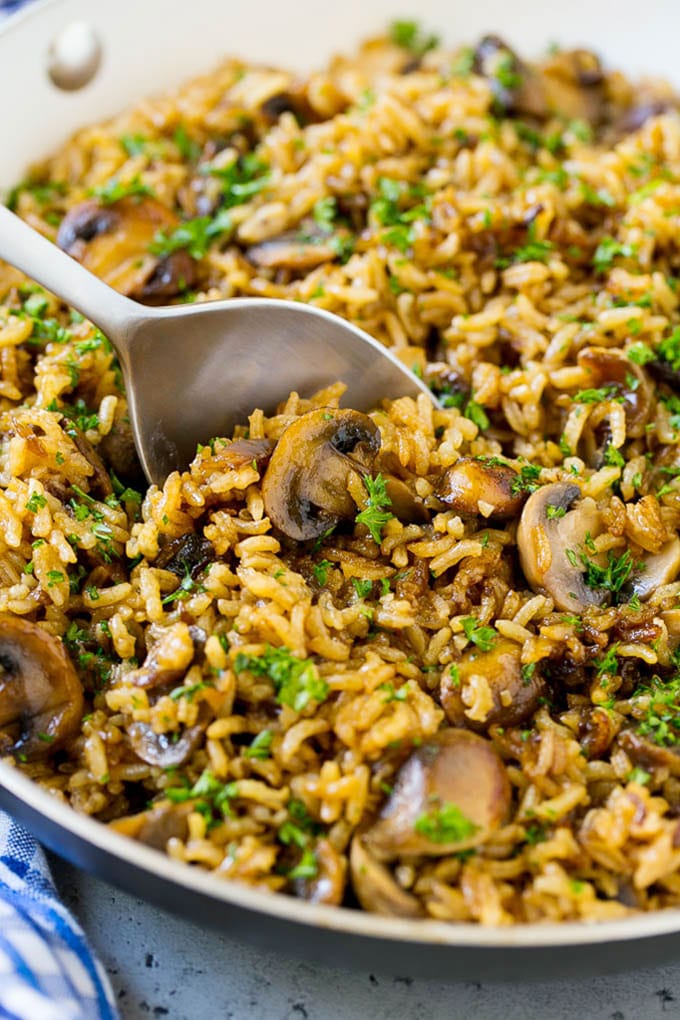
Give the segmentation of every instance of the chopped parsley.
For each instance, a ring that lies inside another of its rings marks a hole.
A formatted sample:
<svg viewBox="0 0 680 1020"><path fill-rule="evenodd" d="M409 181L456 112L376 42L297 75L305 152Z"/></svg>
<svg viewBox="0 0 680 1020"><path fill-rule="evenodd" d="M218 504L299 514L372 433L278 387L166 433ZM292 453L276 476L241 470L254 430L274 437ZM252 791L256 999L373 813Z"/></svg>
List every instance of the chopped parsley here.
<svg viewBox="0 0 680 1020"><path fill-rule="evenodd" d="M658 675L652 679L651 685L639 688L633 696L635 702L639 698L645 698L647 704L638 728L640 734L646 736L659 746L673 746L680 742L680 675L677 675L665 683Z"/></svg>
<svg viewBox="0 0 680 1020"><path fill-rule="evenodd" d="M461 622L466 638L474 644L483 652L490 651L494 645L498 635L496 631L493 627L482 625L475 617L468 617L461 620Z"/></svg>
<svg viewBox="0 0 680 1020"><path fill-rule="evenodd" d="M212 243L232 231L232 222L229 213L226 209L221 209L215 217L203 216L185 221L172 231L158 231L149 247L149 251L163 259L176 251L185 249L193 259L198 260L204 258Z"/></svg>
<svg viewBox="0 0 680 1020"><path fill-rule="evenodd" d="M33 513L37 513L39 510L47 505L46 497L38 493L34 493L29 499L26 504L26 508Z"/></svg>
<svg viewBox="0 0 680 1020"><path fill-rule="evenodd" d="M409 690L408 680L403 686L396 690L392 682L386 682L380 685L378 689L385 694L384 701L386 703L390 703L395 701L400 702L406 701Z"/></svg>
<svg viewBox="0 0 680 1020"><path fill-rule="evenodd" d="M248 758L260 760L265 760L270 757L271 747L274 734L271 729L264 729L255 736L249 747L244 750L244 756Z"/></svg>
<svg viewBox="0 0 680 1020"><path fill-rule="evenodd" d="M643 366L651 361L655 360L655 354L648 345L640 341L635 343L627 350L626 354L629 360L638 365Z"/></svg>
<svg viewBox="0 0 680 1020"><path fill-rule="evenodd" d="M371 214L380 225L387 228L381 235L381 240L405 253L415 240L415 235L412 224L416 220L429 219L429 200L421 201L407 209L402 209L403 200L424 198L422 186L408 184L407 182L381 177L378 181L378 189L379 197L373 200L370 207Z"/></svg>
<svg viewBox="0 0 680 1020"><path fill-rule="evenodd" d="M327 584L328 570L332 568L332 564L328 559L323 559L322 561L312 567L312 571L317 582L322 587Z"/></svg>
<svg viewBox="0 0 680 1020"><path fill-rule="evenodd" d="M613 466L621 468L625 467L625 459L619 450L609 443L604 450L604 463L609 466Z"/></svg>
<svg viewBox="0 0 680 1020"><path fill-rule="evenodd" d="M154 194L152 189L141 181L141 177L137 174L127 181L120 181L117 177L113 177L103 185L92 189L90 193L104 205L109 205L129 197L139 199L146 196L150 196Z"/></svg>
<svg viewBox="0 0 680 1020"><path fill-rule="evenodd" d="M295 846L302 852L297 865L287 872L289 879L305 879L315 877L318 873L318 864L311 843L321 830L319 825L310 817L302 801L291 798L287 806L290 820L283 823L278 832L278 839L285 846Z"/></svg>
<svg viewBox="0 0 680 1020"><path fill-rule="evenodd" d="M193 696L198 692L205 689L210 685L204 681L200 681L190 685L184 685L171 691L169 696L172 700L177 701L183 698L189 702L193 701Z"/></svg>
<svg viewBox="0 0 680 1020"><path fill-rule="evenodd" d="M179 124L173 134L173 141L177 148L182 158L188 162L195 162L198 158L200 154L200 145L193 139L189 135L184 124Z"/></svg>
<svg viewBox="0 0 680 1020"><path fill-rule="evenodd" d="M364 525L369 531L376 544L380 545L382 541L382 528L395 516L389 509L392 504L386 490L386 484L383 476L379 474L374 478L367 475L362 478L368 494L367 506L356 515L356 522Z"/></svg>
<svg viewBox="0 0 680 1020"><path fill-rule="evenodd" d="M249 200L265 188L271 179L268 166L255 153L249 153L234 160L224 167L207 166L203 172L219 179L222 187L222 203L225 210L240 205Z"/></svg>
<svg viewBox="0 0 680 1020"><path fill-rule="evenodd" d="M635 245L622 243L610 236L605 236L600 242L593 256L593 266L596 272L604 272L610 268L614 259L618 257L632 258L636 253L637 249Z"/></svg>
<svg viewBox="0 0 680 1020"><path fill-rule="evenodd" d="M596 675L599 677L608 674L616 674L618 671L618 643L615 643L608 648L606 653L603 658L595 661L596 669Z"/></svg>
<svg viewBox="0 0 680 1020"><path fill-rule="evenodd" d="M392 42L415 56L419 57L428 51L438 46L440 41L439 36L433 33L425 32L416 20L394 20L389 27L389 37Z"/></svg>
<svg viewBox="0 0 680 1020"><path fill-rule="evenodd" d="M527 244L518 248L509 255L496 258L495 263L497 267L502 269L514 264L524 263L533 261L546 263L554 247L553 243L548 240L537 239L535 222L529 226Z"/></svg>
<svg viewBox="0 0 680 1020"><path fill-rule="evenodd" d="M177 588L172 592L162 598L161 603L165 605L186 599L193 594L205 592L205 587L201 584L193 580L190 569L187 564L184 564L184 574Z"/></svg>
<svg viewBox="0 0 680 1020"><path fill-rule="evenodd" d="M477 426L480 431L488 429L490 425L490 421L483 406L471 398L466 405L463 414Z"/></svg>
<svg viewBox="0 0 680 1020"><path fill-rule="evenodd" d="M540 477L542 466L528 463L523 463L520 467L519 471L511 483L511 493L513 496L522 493L534 493L540 486Z"/></svg>
<svg viewBox="0 0 680 1020"><path fill-rule="evenodd" d="M352 577L351 582L355 590L357 595L360 599L364 599L371 593L373 586L373 581L369 579L363 579Z"/></svg>
<svg viewBox="0 0 680 1020"><path fill-rule="evenodd" d="M319 703L325 700L329 692L328 684L319 676L315 664L309 659L299 659L285 646L275 648L268 645L262 655L254 656L238 653L234 662L234 672L248 671L255 676L263 676L269 678L274 685L279 703L290 707L299 713L312 701Z"/></svg>
<svg viewBox="0 0 680 1020"><path fill-rule="evenodd" d="M580 553L580 560L585 568L584 579L587 586L593 589L610 591L615 597L615 601L618 601L618 596L631 575L635 564L630 550L625 550L620 556L610 549L607 553L607 563L604 568L588 557L584 552ZM568 553L573 551L567 549Z"/></svg>
<svg viewBox="0 0 680 1020"><path fill-rule="evenodd" d="M657 355L667 362L674 371L680 371L680 327L676 327L670 335L662 340L658 346L657 351Z"/></svg>
<svg viewBox="0 0 680 1020"><path fill-rule="evenodd" d="M457 805L447 802L439 808L422 814L415 822L414 828L417 833L432 842L441 844L462 842L475 834L479 827L466 817Z"/></svg>
<svg viewBox="0 0 680 1020"><path fill-rule="evenodd" d="M600 403L609 400L617 391L616 386L612 385L608 385L600 388L591 388L580 391L575 394L573 398L574 402L583 404Z"/></svg>
<svg viewBox="0 0 680 1020"><path fill-rule="evenodd" d="M193 786L185 780L183 786L167 788L164 792L165 797L174 803L181 803L195 799L194 810L203 815L207 822L208 829L212 828L231 815L230 801L238 796L238 784L234 782L222 783L214 775L210 769L205 769Z"/></svg>

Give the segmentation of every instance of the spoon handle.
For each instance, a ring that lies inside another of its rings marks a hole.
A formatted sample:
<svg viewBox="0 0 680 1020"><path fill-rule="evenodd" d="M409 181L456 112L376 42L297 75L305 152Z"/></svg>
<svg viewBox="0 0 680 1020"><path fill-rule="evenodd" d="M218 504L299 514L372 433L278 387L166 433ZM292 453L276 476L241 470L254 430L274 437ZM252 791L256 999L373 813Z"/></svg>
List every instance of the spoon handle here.
<svg viewBox="0 0 680 1020"><path fill-rule="evenodd" d="M140 310L134 302L119 294L40 234L4 206L0 205L0 257L23 272L79 311L105 333L120 354L125 354L127 336L133 323L140 318Z"/></svg>

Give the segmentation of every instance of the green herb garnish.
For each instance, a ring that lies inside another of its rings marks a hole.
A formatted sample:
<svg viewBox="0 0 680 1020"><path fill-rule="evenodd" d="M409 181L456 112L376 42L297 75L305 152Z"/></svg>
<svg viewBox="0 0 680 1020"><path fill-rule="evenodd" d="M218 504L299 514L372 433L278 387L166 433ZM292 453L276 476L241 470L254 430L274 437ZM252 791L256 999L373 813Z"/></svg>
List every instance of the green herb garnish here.
<svg viewBox="0 0 680 1020"><path fill-rule="evenodd" d="M430 841L438 844L462 842L477 832L479 827L466 817L457 805L450 803L445 803L441 807L422 814L416 821L414 825L415 831Z"/></svg>
<svg viewBox="0 0 680 1020"><path fill-rule="evenodd" d="M325 700L329 692L328 684L319 675L313 660L297 658L286 646L275 648L268 645L262 655L254 656L238 653L234 662L234 672L248 671L255 676L266 676L273 682L279 703L286 705L300 713L312 701L319 703Z"/></svg>
<svg viewBox="0 0 680 1020"><path fill-rule="evenodd" d="M386 484L383 475L379 474L374 478L368 475L363 477L363 481L368 494L367 506L356 516L356 522L365 525L378 546L382 543L382 528L395 516L389 509L392 504L386 490Z"/></svg>

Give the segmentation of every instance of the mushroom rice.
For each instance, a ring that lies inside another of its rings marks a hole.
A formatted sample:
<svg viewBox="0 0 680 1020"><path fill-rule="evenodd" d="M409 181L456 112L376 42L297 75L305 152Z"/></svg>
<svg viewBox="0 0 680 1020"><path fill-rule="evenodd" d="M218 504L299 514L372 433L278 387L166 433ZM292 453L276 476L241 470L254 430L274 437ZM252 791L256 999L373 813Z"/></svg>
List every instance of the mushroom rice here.
<svg viewBox="0 0 680 1020"><path fill-rule="evenodd" d="M13 191L8 202L28 222L122 292L149 303L250 295L299 299L342 315L388 345L429 383L442 405L404 397L367 415L342 407L339 383L306 400L292 393L271 418L256 409L233 437L206 437L188 470L147 489L132 448L121 369L105 336L11 268L0 264L0 753L75 808L180 860L262 889L394 915L488 924L610 918L680 904L680 114L671 88L655 80L632 84L586 51L555 52L530 65L492 35L470 49L447 50L411 22L397 22L383 38L305 78L232 60L212 74L79 134Z"/></svg>

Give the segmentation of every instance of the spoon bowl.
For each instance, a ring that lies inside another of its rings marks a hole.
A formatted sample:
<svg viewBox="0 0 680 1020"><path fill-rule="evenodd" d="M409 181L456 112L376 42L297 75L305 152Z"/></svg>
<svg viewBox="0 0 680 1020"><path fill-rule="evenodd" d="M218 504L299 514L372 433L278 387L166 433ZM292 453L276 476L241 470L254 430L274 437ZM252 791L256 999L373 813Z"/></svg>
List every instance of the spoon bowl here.
<svg viewBox="0 0 680 1020"><path fill-rule="evenodd" d="M255 407L270 413L294 390L304 397L338 380L347 385L346 404L364 412L384 400L423 393L436 403L428 387L385 348L358 328L331 313L300 303L273 299L245 298L153 308L136 303L113 290L4 207L0 207L0 256L82 313L108 336L119 357L126 386L132 430L140 462L149 481L161 485L172 471L186 468L199 445L216 436L230 436L236 424L244 424Z"/></svg>

